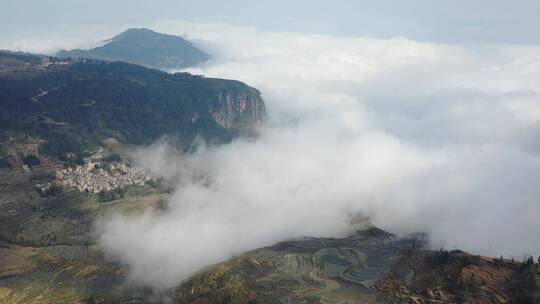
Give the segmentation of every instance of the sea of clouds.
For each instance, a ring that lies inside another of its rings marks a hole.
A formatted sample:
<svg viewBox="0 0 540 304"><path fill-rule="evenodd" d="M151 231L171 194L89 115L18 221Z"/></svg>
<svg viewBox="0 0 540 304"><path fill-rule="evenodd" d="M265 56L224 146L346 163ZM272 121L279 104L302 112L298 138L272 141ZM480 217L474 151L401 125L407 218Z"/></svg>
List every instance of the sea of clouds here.
<svg viewBox="0 0 540 304"><path fill-rule="evenodd" d="M458 45L413 41L405 38L381 39L264 32L256 29L220 24L201 24L172 21L161 21L146 25L157 31L185 36L214 57L203 66L188 71L212 77L237 79L260 89L266 102L269 118L259 129L257 139L239 139L221 147L197 144L192 154L182 154L162 141L137 151L133 156L145 168L174 182L175 186L165 211L150 211L140 216L111 216L98 222L99 244L112 257L130 266L131 279L158 287L171 287L208 265L222 261L248 250L301 236L328 237L346 236L364 224L358 218L368 217L371 224L400 235L417 232L427 232L434 248L457 248L477 254L520 257L527 253L540 255L540 47L528 45ZM121 31L116 28L102 28L85 40L97 42ZM54 48L42 40L44 50L71 46L56 38ZM0 46L24 45L23 38L0 42Z"/></svg>

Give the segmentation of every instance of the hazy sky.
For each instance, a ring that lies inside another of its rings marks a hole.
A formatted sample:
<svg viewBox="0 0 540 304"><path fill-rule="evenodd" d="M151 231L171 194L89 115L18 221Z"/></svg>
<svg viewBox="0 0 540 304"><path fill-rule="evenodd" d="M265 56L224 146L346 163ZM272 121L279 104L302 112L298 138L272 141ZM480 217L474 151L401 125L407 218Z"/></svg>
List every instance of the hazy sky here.
<svg viewBox="0 0 540 304"><path fill-rule="evenodd" d="M540 24L540 1L530 0L509 1L505 0L443 0L439 1L429 0L396 1L384 0L371 1L365 0L337 0L331 1L309 0L281 0L265 1L231 0L226 1L210 0L187 1L183 0L159 0L153 1L131 0L94 0L90 1L70 0L2 0L2 10L0 10L0 35L10 32L54 25L107 24L134 24L166 19L171 19L201 22L219 22L247 26L252 26L269 31L290 31L348 36L390 37L404 36L412 39L449 42L495 42L536 44L540 42L538 31Z"/></svg>

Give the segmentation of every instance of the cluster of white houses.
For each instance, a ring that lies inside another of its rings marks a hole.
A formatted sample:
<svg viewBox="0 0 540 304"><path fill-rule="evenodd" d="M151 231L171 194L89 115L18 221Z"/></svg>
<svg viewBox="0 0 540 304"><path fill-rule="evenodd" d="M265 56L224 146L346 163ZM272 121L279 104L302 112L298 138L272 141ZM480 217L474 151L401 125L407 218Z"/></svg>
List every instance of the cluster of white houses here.
<svg viewBox="0 0 540 304"><path fill-rule="evenodd" d="M156 178L148 174L142 169L138 167L129 165L128 163L122 162L107 165L107 168L101 168L100 164L90 160L81 166L69 167L56 171L56 182L61 185L71 187L75 187L82 192L98 193L102 191L110 191L118 188L122 188L131 185L143 185L151 181L156 181Z"/></svg>

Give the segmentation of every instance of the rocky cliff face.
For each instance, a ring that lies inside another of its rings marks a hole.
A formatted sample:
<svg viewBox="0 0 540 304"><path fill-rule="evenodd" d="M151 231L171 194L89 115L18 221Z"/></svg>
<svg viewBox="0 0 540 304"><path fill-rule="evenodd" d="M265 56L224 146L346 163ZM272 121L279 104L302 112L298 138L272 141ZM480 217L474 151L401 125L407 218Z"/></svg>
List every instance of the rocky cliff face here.
<svg viewBox="0 0 540 304"><path fill-rule="evenodd" d="M226 91L220 92L217 96L217 101L213 104L209 110L209 113L219 126L229 129L236 129L249 128L259 124L266 118L266 111L264 102L261 97L260 93L256 90L252 90L247 92L234 92Z"/></svg>

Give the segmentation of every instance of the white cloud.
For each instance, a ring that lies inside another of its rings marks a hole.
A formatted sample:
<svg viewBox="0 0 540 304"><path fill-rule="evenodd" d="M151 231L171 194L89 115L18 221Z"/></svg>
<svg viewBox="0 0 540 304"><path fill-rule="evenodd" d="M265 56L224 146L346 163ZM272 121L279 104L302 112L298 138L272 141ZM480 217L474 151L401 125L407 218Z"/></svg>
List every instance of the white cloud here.
<svg viewBox="0 0 540 304"><path fill-rule="evenodd" d="M271 118L256 140L239 140L222 147L202 147L192 155L181 155L160 144L138 152L137 157L143 165L176 181L177 185L167 212L132 218L117 216L100 223L100 243L107 252L130 265L132 279L156 286L172 286L208 264L215 263L247 250L300 236L341 236L353 231L351 221L358 212L368 217L376 225L399 234L422 231L430 234L434 246L454 247L480 254L495 255L539 254L540 215L540 137L539 47L512 45L452 45L413 41L401 38L383 40L266 32L220 24L200 24L168 21L149 24L154 30L187 36L215 57L205 67L190 70L197 74L242 80L262 90Z"/></svg>

